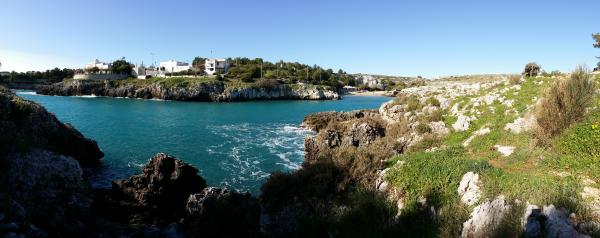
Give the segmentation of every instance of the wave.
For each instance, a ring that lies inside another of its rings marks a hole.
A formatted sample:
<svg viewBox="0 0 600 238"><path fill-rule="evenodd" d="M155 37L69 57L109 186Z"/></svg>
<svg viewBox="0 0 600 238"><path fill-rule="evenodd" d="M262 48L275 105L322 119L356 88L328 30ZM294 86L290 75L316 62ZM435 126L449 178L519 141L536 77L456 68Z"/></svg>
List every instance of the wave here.
<svg viewBox="0 0 600 238"><path fill-rule="evenodd" d="M87 98L95 98L100 97L93 94L89 95L76 95L71 97Z"/></svg>
<svg viewBox="0 0 600 238"><path fill-rule="evenodd" d="M208 131L217 139L222 142L208 147L206 149L208 154L224 158L220 163L220 167L229 174L220 184L232 186L241 189L250 188L248 181L261 182L269 176L272 171L290 171L300 169L304 156L304 137L311 132L307 129L298 127L292 124L274 123L261 124L247 123L242 123L238 124L216 125L207 126Z"/></svg>

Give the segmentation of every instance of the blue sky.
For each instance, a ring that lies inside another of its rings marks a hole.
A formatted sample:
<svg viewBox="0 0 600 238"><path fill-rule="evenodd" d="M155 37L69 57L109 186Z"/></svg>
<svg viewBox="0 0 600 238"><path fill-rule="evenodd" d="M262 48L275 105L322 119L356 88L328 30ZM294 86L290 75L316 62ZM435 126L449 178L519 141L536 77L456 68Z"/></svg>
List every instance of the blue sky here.
<svg viewBox="0 0 600 238"><path fill-rule="evenodd" d="M600 55L600 50L592 48L591 33L600 32L599 0L523 0L469 1L465 0L383 1L283 1L162 1L110 0L98 1L64 0L42 1L20 0L1 0L0 5L0 60L3 65L1 70L39 70L54 67L79 67L96 58L109 61L123 57L132 62L152 62L152 52L156 61L172 59L190 61L196 56L213 57L259 57L273 61L278 60L295 61L358 73L435 76L461 74L519 72L528 61L536 61L547 70L570 70L578 64L596 65L595 55Z"/></svg>

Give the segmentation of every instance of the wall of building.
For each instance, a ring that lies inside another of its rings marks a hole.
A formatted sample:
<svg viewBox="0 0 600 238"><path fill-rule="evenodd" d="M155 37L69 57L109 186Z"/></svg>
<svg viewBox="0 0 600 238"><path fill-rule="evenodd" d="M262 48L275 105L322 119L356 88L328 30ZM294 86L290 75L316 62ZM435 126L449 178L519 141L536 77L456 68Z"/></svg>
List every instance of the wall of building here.
<svg viewBox="0 0 600 238"><path fill-rule="evenodd" d="M128 75L124 74L114 74L110 73L112 74L75 74L73 78L77 80L115 80L124 79L128 77Z"/></svg>

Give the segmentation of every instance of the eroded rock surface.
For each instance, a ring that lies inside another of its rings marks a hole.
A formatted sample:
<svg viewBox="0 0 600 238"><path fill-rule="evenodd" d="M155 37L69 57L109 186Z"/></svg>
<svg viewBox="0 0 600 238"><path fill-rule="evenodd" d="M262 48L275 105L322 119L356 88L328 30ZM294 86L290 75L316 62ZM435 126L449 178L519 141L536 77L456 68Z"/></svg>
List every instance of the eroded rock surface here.
<svg viewBox="0 0 600 238"><path fill-rule="evenodd" d="M472 172L467 172L462 178L459 184L458 193L460 197L462 202L470 206L475 204L479 199L481 197L481 193L479 183L479 174Z"/></svg>

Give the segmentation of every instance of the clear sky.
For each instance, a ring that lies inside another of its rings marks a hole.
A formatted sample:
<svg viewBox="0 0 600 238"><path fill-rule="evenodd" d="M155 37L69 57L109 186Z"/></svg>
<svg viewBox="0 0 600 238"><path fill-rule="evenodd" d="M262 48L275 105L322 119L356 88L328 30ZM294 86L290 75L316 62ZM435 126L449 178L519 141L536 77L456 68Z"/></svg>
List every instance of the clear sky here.
<svg viewBox="0 0 600 238"><path fill-rule="evenodd" d="M536 61L546 70L570 70L578 64L596 65L595 55L600 55L600 50L592 48L591 33L600 32L600 0L430 0L414 1L290 0L167 1L115 0L92 1L74 0L0 0L0 60L3 65L1 70L41 70L54 67L80 67L96 58L107 62L123 57L134 63L151 63L153 56L155 61L174 59L191 62L194 56L212 57L259 57L272 61L278 60L295 61L336 69L341 68L352 73L367 73L432 77L441 75L519 72L528 61Z"/></svg>

